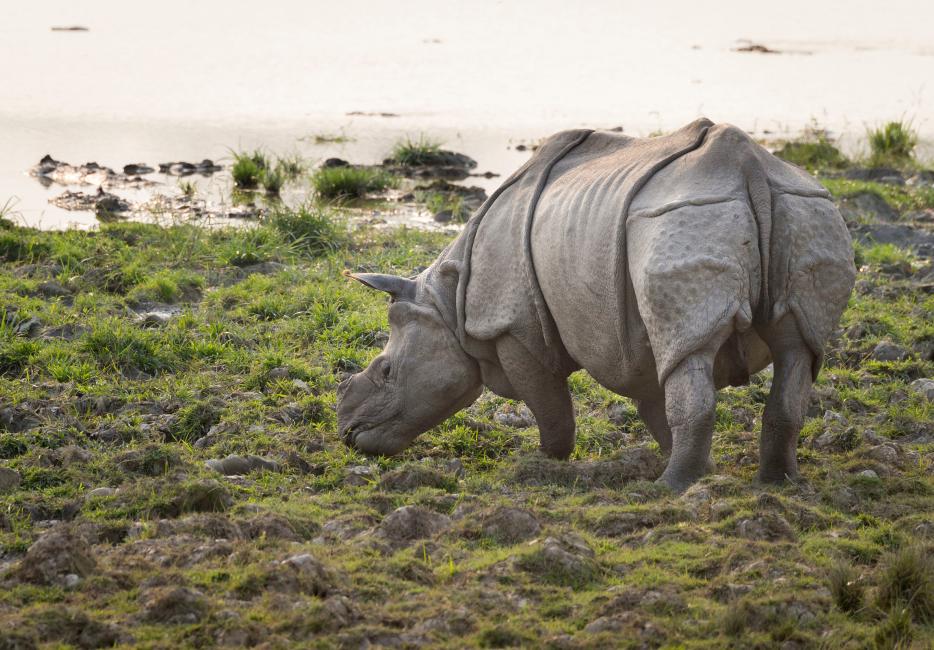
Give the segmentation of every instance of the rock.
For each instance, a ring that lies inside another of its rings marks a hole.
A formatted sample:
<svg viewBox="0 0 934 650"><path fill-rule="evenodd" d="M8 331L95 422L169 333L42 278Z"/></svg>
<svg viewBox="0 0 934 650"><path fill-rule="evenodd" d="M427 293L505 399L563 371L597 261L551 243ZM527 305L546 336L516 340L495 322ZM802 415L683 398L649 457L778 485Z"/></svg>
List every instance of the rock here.
<svg viewBox="0 0 934 650"><path fill-rule="evenodd" d="M875 446L868 450L867 455L870 458L886 465L895 466L899 464L900 456L899 451L893 442Z"/></svg>
<svg viewBox="0 0 934 650"><path fill-rule="evenodd" d="M534 552L519 559L518 565L529 573L540 577L546 581L573 586L577 586L588 582L598 575L599 568L595 560L595 553L583 538L574 533L565 533L555 537L547 537Z"/></svg>
<svg viewBox="0 0 934 650"><path fill-rule="evenodd" d="M824 423L828 425L832 425L837 424L845 427L848 423L847 419L842 415L834 411L827 410L824 412L823 419Z"/></svg>
<svg viewBox="0 0 934 650"><path fill-rule="evenodd" d="M279 464L273 460L253 455L243 457L231 454L222 459L210 459L205 462L205 466L210 469L226 476L245 475L255 471L268 471L275 472L279 471Z"/></svg>
<svg viewBox="0 0 934 650"><path fill-rule="evenodd" d="M109 487L101 487L90 490L86 493L85 498L93 498L108 497L113 496L117 493L116 489Z"/></svg>
<svg viewBox="0 0 934 650"><path fill-rule="evenodd" d="M8 492L17 488L21 482L21 476L17 471L4 467L0 467L0 493Z"/></svg>
<svg viewBox="0 0 934 650"><path fill-rule="evenodd" d="M88 194L83 192L67 190L60 195L49 200L51 204L69 211L92 211L97 215L103 217L117 213L128 212L131 208L130 203L118 196L104 191L100 186L95 194Z"/></svg>
<svg viewBox="0 0 934 650"><path fill-rule="evenodd" d="M515 428L527 428L535 425L535 419L529 408L523 404L518 405L505 405L499 409L493 416L493 420L501 426Z"/></svg>
<svg viewBox="0 0 934 650"><path fill-rule="evenodd" d="M740 520L736 525L736 533L741 537L752 540L759 540L774 541L783 540L794 541L796 537L794 530L785 518L779 514L772 512L763 512L751 518Z"/></svg>
<svg viewBox="0 0 934 650"><path fill-rule="evenodd" d="M520 457L512 470L510 480L527 485L561 485L583 489L591 489L596 487L611 488L622 488L628 481L656 479L664 469L664 463L662 457L647 446L626 447L617 459L596 461L578 461L574 462L558 461L537 453L524 457Z"/></svg>
<svg viewBox="0 0 934 650"><path fill-rule="evenodd" d="M233 504L233 499L227 489L217 481L212 479L198 481L184 486L173 500L172 504L174 513L178 514L190 512L221 512L230 508Z"/></svg>
<svg viewBox="0 0 934 650"><path fill-rule="evenodd" d="M128 176L135 176L149 174L154 172L156 169L144 163L132 163L124 165L123 169L123 173Z"/></svg>
<svg viewBox="0 0 934 650"><path fill-rule="evenodd" d="M438 212L433 215L433 221L440 223L447 223L451 221L454 216L452 210L443 210Z"/></svg>
<svg viewBox="0 0 934 650"><path fill-rule="evenodd" d="M290 369L286 367L275 367L268 371L267 376L268 380L272 381L288 379L290 376Z"/></svg>
<svg viewBox="0 0 934 650"><path fill-rule="evenodd" d="M921 396L928 401L934 401L934 379L926 378L921 378L913 381L909 384L909 390L912 392Z"/></svg>
<svg viewBox="0 0 934 650"><path fill-rule="evenodd" d="M876 192L863 191L848 196L840 200L838 208L846 221L859 223L892 222L898 220L898 213Z"/></svg>
<svg viewBox="0 0 934 650"><path fill-rule="evenodd" d="M872 351L871 356L874 360L885 362L895 362L904 360L909 357L909 352L904 348L893 343L894 342L884 340L879 342Z"/></svg>
<svg viewBox="0 0 934 650"><path fill-rule="evenodd" d="M377 528L376 534L392 543L405 544L420 539L431 537L448 528L451 524L450 517L427 509L420 506L404 506L395 510L383 519Z"/></svg>
<svg viewBox="0 0 934 650"><path fill-rule="evenodd" d="M512 545L533 538L541 532L541 525L532 513L524 509L509 507L500 507L482 519L482 529L483 535L501 544Z"/></svg>
<svg viewBox="0 0 934 650"><path fill-rule="evenodd" d="M920 257L928 259L934 257L934 233L913 226L901 224L859 224L851 227L852 236L863 244L869 245L876 244L892 244L900 248L912 250Z"/></svg>
<svg viewBox="0 0 934 650"><path fill-rule="evenodd" d="M853 168L849 169L844 172L844 177L851 180L858 180L901 185L905 184L905 179L901 172L897 169L884 167L876 167L874 168ZM858 194L872 194L869 192L861 192Z"/></svg>
<svg viewBox="0 0 934 650"><path fill-rule="evenodd" d="M141 619L146 622L172 625L197 623L204 619L209 610L209 602L202 592L188 587L158 587L141 593Z"/></svg>
<svg viewBox="0 0 934 650"><path fill-rule="evenodd" d="M65 586L67 575L72 574L81 577L87 577L94 571L96 564L87 543L66 527L55 527L46 532L28 548L25 556L13 573L21 581L42 585L54 585Z"/></svg>
<svg viewBox="0 0 934 650"><path fill-rule="evenodd" d="M427 487L441 489L452 487L453 483L451 478L434 469L423 464L412 464L396 468L386 473L381 477L379 484L382 489L392 491L412 491L422 487Z"/></svg>
<svg viewBox="0 0 934 650"><path fill-rule="evenodd" d="M43 340L58 339L69 341L79 338L91 330L84 326L72 324L65 324L65 325L54 327L50 327L44 330L40 336Z"/></svg>
<svg viewBox="0 0 934 650"><path fill-rule="evenodd" d="M265 513L257 516L241 524L242 531L251 539L263 538L270 539L281 539L299 542L300 538L289 520L280 515L269 513Z"/></svg>
<svg viewBox="0 0 934 650"><path fill-rule="evenodd" d="M611 404L607 409L606 416L615 426L625 426L632 422L634 418L638 417L636 410L629 405L621 402Z"/></svg>
<svg viewBox="0 0 934 650"><path fill-rule="evenodd" d="M347 468L343 484L349 486L361 486L366 485L375 481L377 475L375 469L367 465L352 466Z"/></svg>
<svg viewBox="0 0 934 650"><path fill-rule="evenodd" d="M315 596L324 597L334 588L335 579L332 573L325 565L310 554L300 554L288 558L278 563L266 577L265 585L267 589L289 594L302 593Z"/></svg>
<svg viewBox="0 0 934 650"><path fill-rule="evenodd" d="M208 176L224 168L216 164L210 159L204 159L199 163L177 162L159 163L159 169L160 173L177 176L188 176L196 173Z"/></svg>
<svg viewBox="0 0 934 650"><path fill-rule="evenodd" d="M871 480L878 480L879 478L878 474L873 470L869 469L858 472L858 476Z"/></svg>
<svg viewBox="0 0 934 650"><path fill-rule="evenodd" d="M56 642L85 649L93 649L112 646L130 640L116 626L95 620L80 610L57 606L33 615L39 638L44 642Z"/></svg>
<svg viewBox="0 0 934 650"><path fill-rule="evenodd" d="M13 630L0 630L0 650L37 650L38 646L34 635L25 631L15 629Z"/></svg>
<svg viewBox="0 0 934 650"><path fill-rule="evenodd" d="M323 168L348 167L351 165L348 161L335 157L331 157L326 159L321 166Z"/></svg>

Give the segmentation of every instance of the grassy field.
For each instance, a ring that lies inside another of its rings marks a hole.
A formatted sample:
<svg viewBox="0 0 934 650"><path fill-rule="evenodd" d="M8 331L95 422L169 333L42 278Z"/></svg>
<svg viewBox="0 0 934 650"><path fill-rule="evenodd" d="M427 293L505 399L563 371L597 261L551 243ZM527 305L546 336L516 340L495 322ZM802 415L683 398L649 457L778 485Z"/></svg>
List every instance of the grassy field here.
<svg viewBox="0 0 934 650"><path fill-rule="evenodd" d="M412 274L431 262L450 237L413 231L346 230L338 216L313 208L280 211L255 229L209 230L114 222L92 232L43 233L0 223L0 648L65 647L316 647L791 648L930 647L934 633L934 406L915 380L934 377L934 299L930 265L895 247L859 246L859 282L814 393L799 449L802 479L784 487L755 486L758 424L771 381L768 372L719 395L714 448L718 471L679 497L653 484L663 464L632 403L603 389L581 372L571 378L580 433L572 463L552 462L537 454L537 429L522 406L486 393L475 405L428 433L400 458L371 460L343 447L335 433L335 385L378 353L387 336L386 299L340 277L343 269ZM900 208L930 205L922 189L836 182L835 193L873 190Z"/></svg>

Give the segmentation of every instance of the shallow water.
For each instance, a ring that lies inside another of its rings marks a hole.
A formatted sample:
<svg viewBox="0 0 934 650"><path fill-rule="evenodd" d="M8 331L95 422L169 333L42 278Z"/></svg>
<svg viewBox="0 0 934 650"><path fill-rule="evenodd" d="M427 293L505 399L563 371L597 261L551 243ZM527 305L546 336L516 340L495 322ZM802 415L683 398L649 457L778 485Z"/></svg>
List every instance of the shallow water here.
<svg viewBox="0 0 934 650"><path fill-rule="evenodd" d="M900 0L887 3L883 13L877 3L813 1L794 0L767 6L736 0L718 3L715 12L699 3L488 1L439 5L428 1L315 3L286 0L258 5L235 0L165 1L154 7L107 0L79 3L51 0L43 3L5 3L0 14L0 203L15 196L21 220L47 228L94 224L93 215L62 211L46 203L60 188L45 189L24 173L46 153L75 164L90 160L118 168L126 163L225 158L230 150L260 146L272 153L301 153L315 160L335 154L356 162L378 162L400 136L426 133L478 159L481 170L507 174L527 156L509 146L573 126L622 127L632 135L672 129L700 115L734 123L763 137L793 136L813 120L842 136L846 149L858 151L866 127L905 116L920 130L926 155L934 138L934 3ZM744 38L785 53L753 54L732 51ZM347 144L315 145L314 134L343 134L355 139ZM88 26L88 32L52 32L51 26ZM348 115L354 111L397 115ZM498 181L479 180L488 189Z"/></svg>

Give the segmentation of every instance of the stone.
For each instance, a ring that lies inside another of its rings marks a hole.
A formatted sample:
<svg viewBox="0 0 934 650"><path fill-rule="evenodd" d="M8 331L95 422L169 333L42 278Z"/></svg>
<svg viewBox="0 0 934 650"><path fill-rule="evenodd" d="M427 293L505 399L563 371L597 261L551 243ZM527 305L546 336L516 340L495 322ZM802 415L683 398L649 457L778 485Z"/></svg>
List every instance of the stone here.
<svg viewBox="0 0 934 650"><path fill-rule="evenodd" d="M377 476L376 470L372 467L367 465L348 466L343 483L348 486L363 486L375 481Z"/></svg>
<svg viewBox="0 0 934 650"><path fill-rule="evenodd" d="M109 487L101 487L90 490L86 493L85 498L92 498L109 497L115 495L117 491L116 489Z"/></svg>
<svg viewBox="0 0 934 650"><path fill-rule="evenodd" d="M232 454L222 459L210 459L205 462L205 466L210 469L226 476L245 475L255 471L266 471L275 472L279 471L279 464L273 460L253 455L248 455L244 457Z"/></svg>
<svg viewBox="0 0 934 650"><path fill-rule="evenodd" d="M772 512L764 512L750 518L740 520L736 526L736 533L741 537L752 540L776 541L781 540L795 541L796 537L794 530L787 520L780 514Z"/></svg>
<svg viewBox="0 0 934 650"><path fill-rule="evenodd" d="M513 428L526 428L535 426L535 420L531 410L526 406L521 404L514 406L506 405L500 408L493 416L493 420L501 426Z"/></svg>
<svg viewBox="0 0 934 650"><path fill-rule="evenodd" d="M144 622L172 625L197 623L204 619L210 608L209 601L201 591L187 587L159 587L142 592L141 597L141 617Z"/></svg>
<svg viewBox="0 0 934 650"><path fill-rule="evenodd" d="M873 480L878 480L879 478L878 474L874 470L870 469L866 469L858 472L858 476L866 479Z"/></svg>
<svg viewBox="0 0 934 650"><path fill-rule="evenodd" d="M909 384L909 390L912 392L921 396L928 401L934 401L934 379L926 378L921 378L913 381Z"/></svg>
<svg viewBox="0 0 934 650"><path fill-rule="evenodd" d="M529 510L511 507L500 507L484 517L481 522L483 535L499 543L510 545L531 539L541 532L541 525L533 514Z"/></svg>
<svg viewBox="0 0 934 650"><path fill-rule="evenodd" d="M879 342L872 351L871 355L874 360L885 362L895 362L904 360L909 357L909 352L904 348L895 344L890 341L885 340Z"/></svg>
<svg viewBox="0 0 934 650"><path fill-rule="evenodd" d="M420 539L429 538L447 529L451 524L450 517L419 506L404 506L395 510L385 517L377 529L377 535L393 543L400 543L405 544Z"/></svg>
<svg viewBox="0 0 934 650"><path fill-rule="evenodd" d="M874 192L864 191L847 196L839 201L840 212L847 221L860 222L891 222L898 219L898 213L881 196Z"/></svg>
<svg viewBox="0 0 934 650"><path fill-rule="evenodd" d="M57 526L45 532L28 549L25 556L13 573L19 580L35 584L65 586L69 580L67 576L87 577L96 569L96 562L87 543L65 526Z"/></svg>
<svg viewBox="0 0 934 650"><path fill-rule="evenodd" d="M4 467L0 467L0 493L12 491L18 487L21 482L21 476L17 471Z"/></svg>
<svg viewBox="0 0 934 650"><path fill-rule="evenodd" d="M449 487L452 483L452 479L439 471L424 464L412 464L397 468L385 473L380 479L379 484L382 489L392 491L412 491L422 487L441 489Z"/></svg>

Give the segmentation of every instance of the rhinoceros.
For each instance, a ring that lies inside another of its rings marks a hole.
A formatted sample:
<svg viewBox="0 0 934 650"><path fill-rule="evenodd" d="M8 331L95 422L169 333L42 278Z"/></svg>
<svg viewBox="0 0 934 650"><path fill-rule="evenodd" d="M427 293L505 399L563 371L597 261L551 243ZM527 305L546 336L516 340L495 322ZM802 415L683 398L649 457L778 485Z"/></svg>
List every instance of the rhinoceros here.
<svg viewBox="0 0 934 650"><path fill-rule="evenodd" d="M607 389L630 398L669 462L658 480L680 492L709 471L716 389L748 383L750 376L773 363L774 376L762 419L758 479L777 483L797 475L796 446L812 383L822 364L824 349L848 301L855 279L851 238L828 192L806 173L770 154L736 127L700 119L665 137L635 138L612 132L573 129L554 135L477 210L461 233L426 270L411 278L375 273L351 273L351 278L390 295L388 344L366 369L339 383L338 428L345 443L367 454L392 455L407 447L415 437L477 400L484 386L500 396L524 401L536 419L543 453L564 460L575 446L575 421L567 377L582 368Z"/></svg>

